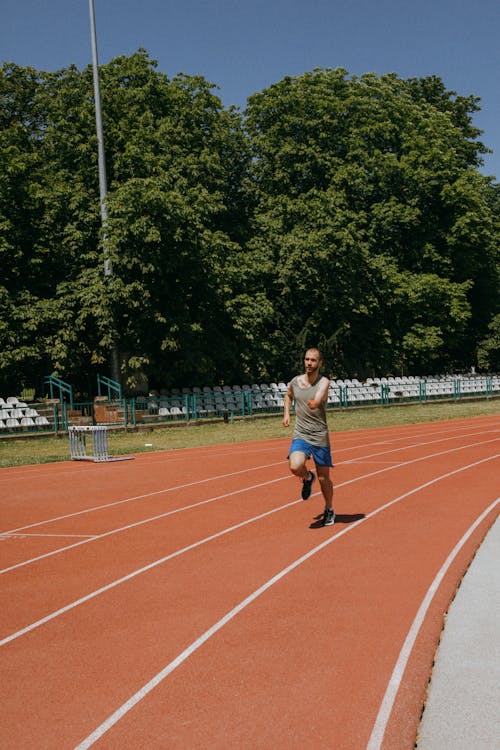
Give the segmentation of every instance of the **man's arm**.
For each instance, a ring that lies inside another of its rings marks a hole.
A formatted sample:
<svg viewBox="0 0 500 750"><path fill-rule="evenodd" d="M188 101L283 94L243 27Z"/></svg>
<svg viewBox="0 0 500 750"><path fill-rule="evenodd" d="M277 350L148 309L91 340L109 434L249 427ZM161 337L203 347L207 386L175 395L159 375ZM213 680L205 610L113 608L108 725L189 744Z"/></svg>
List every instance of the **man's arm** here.
<svg viewBox="0 0 500 750"><path fill-rule="evenodd" d="M290 409L293 402L293 390L291 386L289 386L284 398L283 426L287 428L290 424Z"/></svg>
<svg viewBox="0 0 500 750"><path fill-rule="evenodd" d="M319 407L322 402L327 400L328 396L329 383L329 379L323 376L320 382L317 390L315 399L311 399L307 401L307 406L311 409L315 409Z"/></svg>

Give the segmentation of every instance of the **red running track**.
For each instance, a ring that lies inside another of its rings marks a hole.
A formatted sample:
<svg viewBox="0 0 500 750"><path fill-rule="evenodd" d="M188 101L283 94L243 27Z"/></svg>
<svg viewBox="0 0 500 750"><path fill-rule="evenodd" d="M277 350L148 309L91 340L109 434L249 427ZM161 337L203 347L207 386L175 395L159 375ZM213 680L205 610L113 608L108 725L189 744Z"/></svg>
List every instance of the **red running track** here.
<svg viewBox="0 0 500 750"><path fill-rule="evenodd" d="M318 491L306 502L300 501L300 483L289 475L285 460L289 439L140 455L134 461L103 464L67 463L4 469L0 474L1 517L0 696L2 711L0 742L2 750L46 749L181 750L237 748L241 750L411 750L445 613L462 575L498 512L500 417L481 418L340 433L333 437L336 526L321 528L316 518L323 508Z"/></svg>

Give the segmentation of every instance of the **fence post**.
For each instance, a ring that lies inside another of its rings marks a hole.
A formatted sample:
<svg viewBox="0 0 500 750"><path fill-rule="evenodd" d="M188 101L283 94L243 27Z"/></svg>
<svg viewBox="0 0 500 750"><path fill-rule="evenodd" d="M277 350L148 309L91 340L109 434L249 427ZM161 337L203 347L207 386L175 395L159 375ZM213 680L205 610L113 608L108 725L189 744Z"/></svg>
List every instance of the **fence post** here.
<svg viewBox="0 0 500 750"><path fill-rule="evenodd" d="M454 398L461 398L461 380L459 379L454 379L453 383L454 387Z"/></svg>
<svg viewBox="0 0 500 750"><path fill-rule="evenodd" d="M128 402L125 398L125 401L127 416L126 424L128 425L130 423L135 429L136 425L136 398L132 398Z"/></svg>
<svg viewBox="0 0 500 750"><path fill-rule="evenodd" d="M348 407L349 405L348 394L348 386L344 385L346 386L339 385L339 402L341 407Z"/></svg>
<svg viewBox="0 0 500 750"><path fill-rule="evenodd" d="M68 422L67 403L63 401L61 401L61 428L66 431L68 427Z"/></svg>
<svg viewBox="0 0 500 750"><path fill-rule="evenodd" d="M420 381L419 384L419 397L420 401L425 401L426 399L426 382L424 381Z"/></svg>
<svg viewBox="0 0 500 750"><path fill-rule="evenodd" d="M384 404L388 404L389 400L389 388L388 384L384 383L381 383L381 402L384 406Z"/></svg>
<svg viewBox="0 0 500 750"><path fill-rule="evenodd" d="M246 399L247 405L247 413L251 415L253 414L253 400L252 391L245 391L244 394L244 398Z"/></svg>
<svg viewBox="0 0 500 750"><path fill-rule="evenodd" d="M58 433L59 429L59 420L58 405L55 403L52 404L53 412L54 430L56 434Z"/></svg>

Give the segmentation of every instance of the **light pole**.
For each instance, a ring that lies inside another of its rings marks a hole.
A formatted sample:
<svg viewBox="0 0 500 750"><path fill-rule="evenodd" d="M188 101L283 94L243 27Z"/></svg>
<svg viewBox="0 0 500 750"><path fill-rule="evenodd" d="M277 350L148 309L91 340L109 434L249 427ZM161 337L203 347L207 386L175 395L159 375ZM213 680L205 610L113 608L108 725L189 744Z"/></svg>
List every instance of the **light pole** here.
<svg viewBox="0 0 500 750"><path fill-rule="evenodd" d="M93 0L89 0L92 54L96 128L98 145L98 162L101 218L103 231L104 259L104 276L109 277L113 275L112 266L107 251L107 240L108 218L106 202L107 190L107 184L101 106L101 101L99 77L95 21L94 4ZM121 383L120 375L119 352L114 343L111 353L111 368L112 378Z"/></svg>

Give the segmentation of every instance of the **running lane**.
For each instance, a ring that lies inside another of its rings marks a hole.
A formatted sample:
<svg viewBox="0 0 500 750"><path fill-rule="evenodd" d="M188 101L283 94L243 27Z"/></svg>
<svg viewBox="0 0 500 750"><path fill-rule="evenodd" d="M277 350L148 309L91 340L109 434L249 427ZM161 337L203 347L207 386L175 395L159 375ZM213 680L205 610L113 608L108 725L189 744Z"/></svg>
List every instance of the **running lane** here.
<svg viewBox="0 0 500 750"><path fill-rule="evenodd" d="M410 749L443 613L463 570L497 510L487 510L497 497L498 454L493 422L472 421L441 431L436 423L417 429L373 431L336 438L338 523L333 530L318 528L314 518L321 505L316 495L307 503L296 502L297 482L281 476L282 468L262 470L263 478L280 480L263 488L251 488L249 463L241 477L241 492L206 505L202 511L190 509L90 543L17 570L19 588L10 589L25 624L80 594L88 570L87 590L127 570L137 569L136 559L154 561L160 549L178 553L185 544L210 532L214 538L114 587L4 644L1 651L4 674L2 700L6 719L0 731L3 747L198 748L366 748L395 665L423 600L450 553L485 511L485 516L446 571L410 653L401 685L382 724L387 748ZM13 606L3 633L15 633L16 614ZM82 531L77 518L90 520L87 514L72 518L73 532ZM229 532L228 519L250 521ZM228 494L224 479L217 482L219 495ZM264 517L251 521L248 505ZM108 532L117 519L110 510ZM275 446L279 462L282 444ZM231 477L231 492L238 488Z"/></svg>

